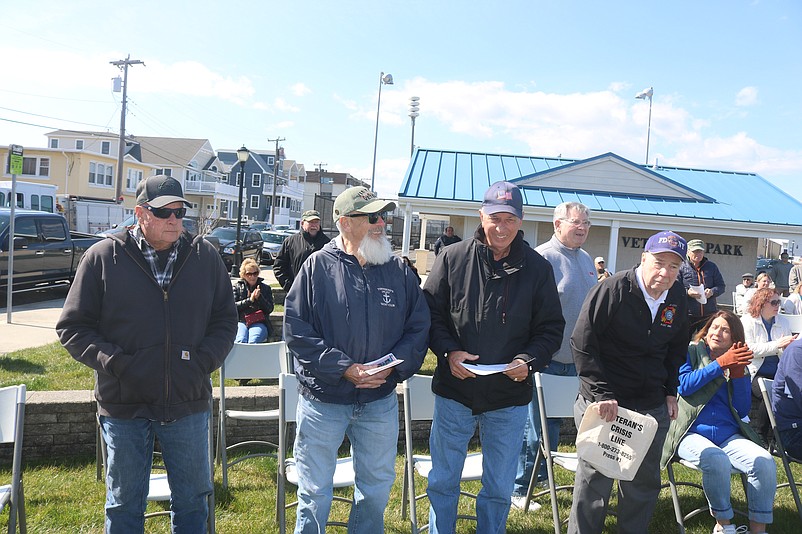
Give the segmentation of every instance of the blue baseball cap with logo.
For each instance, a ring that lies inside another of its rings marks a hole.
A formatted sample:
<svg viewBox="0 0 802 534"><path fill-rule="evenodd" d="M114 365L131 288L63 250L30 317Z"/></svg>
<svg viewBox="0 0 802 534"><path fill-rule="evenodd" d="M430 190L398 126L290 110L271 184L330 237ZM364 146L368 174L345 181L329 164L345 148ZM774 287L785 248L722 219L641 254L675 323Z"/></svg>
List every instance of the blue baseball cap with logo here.
<svg viewBox="0 0 802 534"><path fill-rule="evenodd" d="M522 194L519 188L515 185L509 182L503 181L493 183L484 194L484 200L482 204L482 212L487 215L504 212L513 214L521 220L523 217L523 203Z"/></svg>
<svg viewBox="0 0 802 534"><path fill-rule="evenodd" d="M645 251L654 254L665 252L670 252L679 256L681 260L685 260L688 247L686 240L676 233L669 231L662 231L651 236L647 241L645 247Z"/></svg>

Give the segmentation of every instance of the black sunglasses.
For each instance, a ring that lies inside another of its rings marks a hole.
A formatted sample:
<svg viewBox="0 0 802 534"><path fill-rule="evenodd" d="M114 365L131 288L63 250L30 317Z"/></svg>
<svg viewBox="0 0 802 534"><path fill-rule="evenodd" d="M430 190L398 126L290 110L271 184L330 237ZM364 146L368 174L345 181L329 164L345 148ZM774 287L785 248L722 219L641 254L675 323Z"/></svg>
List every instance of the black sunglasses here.
<svg viewBox="0 0 802 534"><path fill-rule="evenodd" d="M386 220L388 212L384 211L382 212L378 212L366 214L351 214L346 216L352 218L357 217L367 217L370 224L376 224L380 218L381 218Z"/></svg>
<svg viewBox="0 0 802 534"><path fill-rule="evenodd" d="M148 210L156 217L160 219L169 219L171 215L175 215L176 219L182 219L186 215L187 209L186 207L176 208L157 208L150 206L143 206Z"/></svg>

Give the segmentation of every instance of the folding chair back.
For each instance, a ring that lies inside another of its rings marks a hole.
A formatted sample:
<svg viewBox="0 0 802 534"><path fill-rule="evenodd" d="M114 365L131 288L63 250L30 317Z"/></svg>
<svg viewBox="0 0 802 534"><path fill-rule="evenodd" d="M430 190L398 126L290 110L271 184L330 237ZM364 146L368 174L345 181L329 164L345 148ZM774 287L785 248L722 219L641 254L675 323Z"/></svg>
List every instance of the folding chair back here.
<svg viewBox="0 0 802 534"><path fill-rule="evenodd" d="M534 374L536 394L538 398L540 423L542 430L538 450L523 510L528 512L530 500L549 494L551 502L555 533L560 534L562 523L559 516L557 497L557 491L565 490L573 491L573 485L556 486L554 470L555 465L575 474L578 466L578 461L576 453L564 453L552 451L548 433L548 418L573 418L573 407L576 400L579 387L579 378L575 376L564 376L544 374L539 372ZM548 482L548 489L534 493L537 480L538 466L542 458L546 463Z"/></svg>
<svg viewBox="0 0 802 534"><path fill-rule="evenodd" d="M0 388L0 443L13 443L12 477L11 484L0 486L0 511L9 503L8 533L15 533L18 525L21 533L25 534L27 532L22 474L22 449L26 395L26 385L21 385Z"/></svg>
<svg viewBox="0 0 802 534"><path fill-rule="evenodd" d="M405 424L405 469L402 492L403 497L402 510L402 519L406 517L407 506L409 507L412 532L420 532L428 529L428 524L418 526L417 502L426 497L426 493L416 494L414 474L417 472L422 478L427 478L432 466L431 456L413 454L413 421L431 421L433 417L435 396L431 389L432 377L417 374L405 380L402 384ZM482 463L483 459L481 451L467 455L462 472L461 481L481 480L483 467ZM475 520L476 516L466 515L457 515L458 519L466 519ZM476 499L476 495L465 491L460 491L461 495Z"/></svg>
<svg viewBox="0 0 802 534"><path fill-rule="evenodd" d="M776 423L776 419L772 402L771 393L773 386L773 380L768 378L758 377L758 382L768 414L774 437L774 447L771 451L773 455L778 456L782 461L788 482L778 484L777 488L789 487L791 491L801 520L802 520L802 504L800 504L800 498L798 488L802 483L796 483L790 465L791 462L799 462L799 460L792 457L785 451Z"/></svg>
<svg viewBox="0 0 802 534"><path fill-rule="evenodd" d="M286 533L286 511L293 507L297 507L297 501L286 503L286 488L287 484L298 486L298 476L294 457L288 457L289 442L294 439L294 432L289 432L289 425L295 423L299 398L298 387L298 380L294 374L280 373L279 378L279 437L276 506L276 517L281 534ZM334 488L349 487L355 485L355 474L351 456L337 459L333 480ZM329 521L326 526L347 527L347 522ZM332 500L353 504L353 500L334 495Z"/></svg>
<svg viewBox="0 0 802 534"><path fill-rule="evenodd" d="M220 369L219 431L218 435L217 458L221 464L223 488L228 488L228 469L240 462L250 458L264 456L277 457L274 452L259 452L246 454L229 462L228 457L230 452L238 448L265 447L276 450L277 444L264 440L251 440L227 445L226 424L228 419L266 422L278 419L278 410L228 410L226 403L225 379L261 379L278 378L279 374L287 371L287 350L284 340L279 342L254 344L235 343Z"/></svg>
<svg viewBox="0 0 802 534"><path fill-rule="evenodd" d="M802 315L782 314L781 317L787 322L790 329L793 334L797 334L802 333Z"/></svg>

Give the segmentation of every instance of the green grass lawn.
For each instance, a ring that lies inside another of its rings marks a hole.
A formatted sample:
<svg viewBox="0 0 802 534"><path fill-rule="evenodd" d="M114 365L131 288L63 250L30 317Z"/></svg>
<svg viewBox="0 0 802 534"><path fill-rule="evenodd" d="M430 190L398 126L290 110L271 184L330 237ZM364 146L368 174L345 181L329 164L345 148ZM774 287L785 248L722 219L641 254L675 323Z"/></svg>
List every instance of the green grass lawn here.
<svg viewBox="0 0 802 534"><path fill-rule="evenodd" d="M25 490L29 532L34 533L101 533L103 525L104 484L95 480L94 457L64 461L28 463L25 467ZM216 506L215 510L218 532L240 534L278 532L275 521L276 483L276 459L259 458L240 463L229 471L229 491L224 491L221 484L221 472L217 469L215 486ZM56 343L45 347L16 352L0 359L0 386L25 382L30 390L90 389L92 385L92 371L76 362ZM534 515L512 510L508 522L508 533L553 533L549 499L539 501L544 507ZM397 478L386 513L386 531L392 533L410 532L409 522L401 518L402 502L402 478L404 471L403 443L399 443L399 455L396 461ZM796 533L802 530L790 491L786 488L778 491L775 501L775 522L768 530L773 533ZM659 534L677 532L669 491L665 488L661 493L649 532ZM688 532L692 534L710 533L714 523L710 516L704 513L687 522ZM680 488L683 510L705 505L703 494L695 489ZM169 532L169 518L148 519L147 532ZM745 509L743 490L737 480L733 479L733 503L736 508ZM678 480L700 481L699 474L678 466L675 471ZM559 498L561 516L565 518L570 507L570 493L561 491ZM475 533L475 524L469 521L459 521L457 533ZM347 519L347 507L335 503L332 518ZM427 522L428 508L424 500L419 506L419 522ZM432 354L426 358L423 372L432 373L435 363ZM571 474L558 472L558 484L571 484ZM0 514L0 529L6 528L9 513ZM609 516L606 531L615 532L615 519ZM795 463L794 474L798 481L802 481L802 468ZM10 477L9 469L4 467L0 472L0 480L5 481ZM778 467L778 481L786 481L781 463ZM425 480L417 478L418 493L425 489ZM475 492L480 489L480 483L470 483L467 488ZM151 502L149 510L165 509L163 505ZM289 488L287 495L288 502L294 500L294 488ZM471 512L471 504L462 503L465 512ZM289 511L288 522L294 521L294 513ZM737 524L745 524L745 519L736 517ZM416 444L416 449L424 450L425 444Z"/></svg>

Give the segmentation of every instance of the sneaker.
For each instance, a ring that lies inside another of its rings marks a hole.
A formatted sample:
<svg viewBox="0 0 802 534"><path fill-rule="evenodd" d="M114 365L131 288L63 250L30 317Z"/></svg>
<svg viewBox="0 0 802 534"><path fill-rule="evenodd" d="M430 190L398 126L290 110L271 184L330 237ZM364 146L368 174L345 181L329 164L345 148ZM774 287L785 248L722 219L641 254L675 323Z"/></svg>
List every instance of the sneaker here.
<svg viewBox="0 0 802 534"><path fill-rule="evenodd" d="M711 534L749 534L748 527L744 525L737 526L733 524L724 525L716 524Z"/></svg>
<svg viewBox="0 0 802 534"><path fill-rule="evenodd" d="M511 508L519 509L520 510L524 510L525 503L527 498L523 496L511 496ZM541 508L540 504L534 501L530 501L528 512L535 512Z"/></svg>

